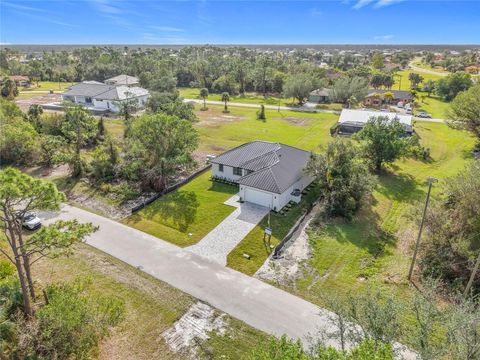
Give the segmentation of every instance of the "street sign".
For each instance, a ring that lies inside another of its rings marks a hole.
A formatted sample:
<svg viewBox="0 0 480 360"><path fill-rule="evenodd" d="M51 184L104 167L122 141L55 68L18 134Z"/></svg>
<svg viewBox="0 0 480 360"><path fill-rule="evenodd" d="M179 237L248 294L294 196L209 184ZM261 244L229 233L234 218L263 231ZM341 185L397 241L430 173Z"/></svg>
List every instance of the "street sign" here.
<svg viewBox="0 0 480 360"><path fill-rule="evenodd" d="M265 234L271 236L272 234L272 229L267 227L266 229L265 227Z"/></svg>

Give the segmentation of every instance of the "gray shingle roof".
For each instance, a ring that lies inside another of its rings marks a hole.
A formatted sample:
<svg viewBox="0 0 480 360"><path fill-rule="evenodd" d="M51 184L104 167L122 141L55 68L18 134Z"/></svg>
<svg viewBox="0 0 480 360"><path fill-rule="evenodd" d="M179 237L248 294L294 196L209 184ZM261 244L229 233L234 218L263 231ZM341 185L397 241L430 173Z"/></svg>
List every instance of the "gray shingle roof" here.
<svg viewBox="0 0 480 360"><path fill-rule="evenodd" d="M124 74L107 79L105 82L106 84L119 85L135 85L139 83L139 81L137 77L131 76Z"/></svg>
<svg viewBox="0 0 480 360"><path fill-rule="evenodd" d="M129 98L133 98L150 94L149 93L148 90L138 87L117 86L87 82L84 82L71 86L69 90L63 93L62 95L67 96L82 96L91 97L96 99L107 100L123 100Z"/></svg>
<svg viewBox="0 0 480 360"><path fill-rule="evenodd" d="M247 169L253 172L238 179L239 184L279 194L283 192L296 182L304 175L303 171L309 160L310 156L310 152L287 145L278 143L273 143L261 141L254 141L240 146L225 153L212 160L212 163L220 164Z"/></svg>

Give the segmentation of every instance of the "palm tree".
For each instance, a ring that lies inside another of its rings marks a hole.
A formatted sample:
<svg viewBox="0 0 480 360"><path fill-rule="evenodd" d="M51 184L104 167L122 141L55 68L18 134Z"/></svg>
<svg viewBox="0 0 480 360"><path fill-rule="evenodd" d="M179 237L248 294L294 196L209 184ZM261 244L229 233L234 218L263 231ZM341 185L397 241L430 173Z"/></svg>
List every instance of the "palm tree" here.
<svg viewBox="0 0 480 360"><path fill-rule="evenodd" d="M200 91L200 97L203 98L204 102L204 107L200 110L204 110L208 109L206 107L206 98L208 97L209 93L207 88L201 88Z"/></svg>
<svg viewBox="0 0 480 360"><path fill-rule="evenodd" d="M13 100L17 95L18 97L19 92L15 81L11 79L7 79L4 83L2 88L1 89L1 95L9 100Z"/></svg>
<svg viewBox="0 0 480 360"><path fill-rule="evenodd" d="M222 112L227 113L228 113L228 108L227 104L230 99L229 94L228 92L223 92L222 95L221 101L225 102L224 103L224 111Z"/></svg>
<svg viewBox="0 0 480 360"><path fill-rule="evenodd" d="M390 104L394 97L393 93L391 92L385 92L383 95L384 99L387 104Z"/></svg>

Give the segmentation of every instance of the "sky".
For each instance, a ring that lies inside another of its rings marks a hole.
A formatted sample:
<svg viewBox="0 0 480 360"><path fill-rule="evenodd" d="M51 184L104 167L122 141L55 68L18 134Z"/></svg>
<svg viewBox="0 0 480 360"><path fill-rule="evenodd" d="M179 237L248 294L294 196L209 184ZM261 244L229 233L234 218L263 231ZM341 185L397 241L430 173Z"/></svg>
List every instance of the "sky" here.
<svg viewBox="0 0 480 360"><path fill-rule="evenodd" d="M346 0L306 1L262 1L204 0L200 1L86 0L0 0L0 44L227 44L480 44L480 0L461 1L433 0L414 1L404 0Z"/></svg>

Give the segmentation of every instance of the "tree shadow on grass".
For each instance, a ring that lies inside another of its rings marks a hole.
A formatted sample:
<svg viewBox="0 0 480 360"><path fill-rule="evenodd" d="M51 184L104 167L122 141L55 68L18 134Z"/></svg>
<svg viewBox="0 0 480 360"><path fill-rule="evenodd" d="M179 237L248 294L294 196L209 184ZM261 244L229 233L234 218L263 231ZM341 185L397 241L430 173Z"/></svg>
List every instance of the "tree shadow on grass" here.
<svg viewBox="0 0 480 360"><path fill-rule="evenodd" d="M149 219L159 218L160 222L164 223L167 222L172 224L181 232L186 233L190 225L196 220L197 210L200 205L195 192L191 191L174 191L142 209L142 217ZM131 221L135 221L134 216Z"/></svg>
<svg viewBox="0 0 480 360"><path fill-rule="evenodd" d="M416 201L426 193L420 188L419 183L411 174L396 174L385 171L379 175L376 190L378 192L390 200L411 203Z"/></svg>

